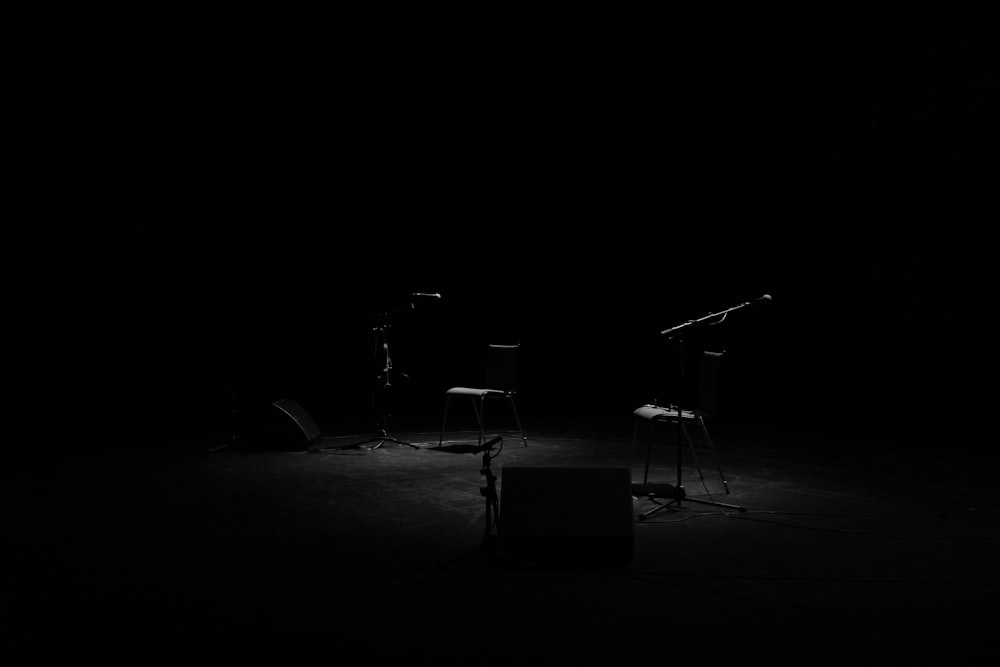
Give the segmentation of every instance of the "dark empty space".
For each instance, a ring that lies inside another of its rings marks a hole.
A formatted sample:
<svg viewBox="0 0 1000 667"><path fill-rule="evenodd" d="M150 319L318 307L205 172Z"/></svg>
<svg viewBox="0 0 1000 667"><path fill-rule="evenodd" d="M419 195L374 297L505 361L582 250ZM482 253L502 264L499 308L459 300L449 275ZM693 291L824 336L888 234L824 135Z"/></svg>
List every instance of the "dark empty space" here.
<svg viewBox="0 0 1000 667"><path fill-rule="evenodd" d="M9 615L24 632L213 634L219 639L335 628L335 657L395 655L493 663L540 658L580 661L793 657L799 662L898 656L965 657L992 650L987 620L997 591L997 506L992 490L994 369L992 199L995 40L976 11L704 4L645 9L576 4L554 9L337 4L336 8L281 7L65 9L51 13L30 54L38 141L22 171L33 183L11 225L13 413L4 474ZM723 353L715 403L704 420L717 453L698 439L693 453L673 424L634 419L641 406L696 408L704 352ZM482 387L490 345L517 345L516 405L527 447L504 394L484 398L480 434L472 391L455 395L442 433L447 389ZM678 490L686 497L642 518ZM504 534L504 491L512 517Z"/></svg>

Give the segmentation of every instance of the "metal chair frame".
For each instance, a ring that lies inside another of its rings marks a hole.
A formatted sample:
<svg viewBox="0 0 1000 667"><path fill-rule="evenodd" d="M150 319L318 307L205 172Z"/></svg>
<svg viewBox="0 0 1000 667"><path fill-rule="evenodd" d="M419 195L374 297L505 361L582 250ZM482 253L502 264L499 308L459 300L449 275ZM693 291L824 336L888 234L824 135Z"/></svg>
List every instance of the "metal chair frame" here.
<svg viewBox="0 0 1000 667"><path fill-rule="evenodd" d="M478 448L486 441L485 424L485 405L488 398L505 398L510 405L524 446L528 445L517 409L515 398L516 392L516 377L518 344L509 345L489 344L487 354L487 361L484 388L459 386L449 388L445 394L444 412L438 446L442 445L447 423L450 401L453 396L471 396L479 433Z"/></svg>

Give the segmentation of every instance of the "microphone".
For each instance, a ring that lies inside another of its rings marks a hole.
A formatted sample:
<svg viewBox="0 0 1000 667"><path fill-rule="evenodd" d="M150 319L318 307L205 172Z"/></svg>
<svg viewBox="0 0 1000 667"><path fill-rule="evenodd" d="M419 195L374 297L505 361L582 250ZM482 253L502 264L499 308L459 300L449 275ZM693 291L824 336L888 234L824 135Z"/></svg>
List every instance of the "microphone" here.
<svg viewBox="0 0 1000 667"><path fill-rule="evenodd" d="M419 297L424 297L431 298L440 299L442 298L440 293L412 293L412 296Z"/></svg>

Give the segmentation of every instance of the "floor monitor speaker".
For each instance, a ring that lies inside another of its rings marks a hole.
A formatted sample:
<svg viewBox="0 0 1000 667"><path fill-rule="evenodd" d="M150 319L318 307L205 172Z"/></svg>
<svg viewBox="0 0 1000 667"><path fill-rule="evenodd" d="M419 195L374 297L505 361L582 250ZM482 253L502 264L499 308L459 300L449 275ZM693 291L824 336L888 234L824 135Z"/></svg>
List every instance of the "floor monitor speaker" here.
<svg viewBox="0 0 1000 667"><path fill-rule="evenodd" d="M301 431L307 444L312 442L321 436L321 429L317 423L303 407L292 399L284 398L272 404L294 421Z"/></svg>
<svg viewBox="0 0 1000 667"><path fill-rule="evenodd" d="M505 466L500 473L501 487L497 533L505 553L515 558L549 566L623 566L631 561L634 544L631 475L628 467L535 467Z"/></svg>
<svg viewBox="0 0 1000 667"><path fill-rule="evenodd" d="M287 398L271 403L260 403L245 407L239 413L237 442L240 447L253 450L282 451L305 451L320 433L319 425L302 406L293 400Z"/></svg>

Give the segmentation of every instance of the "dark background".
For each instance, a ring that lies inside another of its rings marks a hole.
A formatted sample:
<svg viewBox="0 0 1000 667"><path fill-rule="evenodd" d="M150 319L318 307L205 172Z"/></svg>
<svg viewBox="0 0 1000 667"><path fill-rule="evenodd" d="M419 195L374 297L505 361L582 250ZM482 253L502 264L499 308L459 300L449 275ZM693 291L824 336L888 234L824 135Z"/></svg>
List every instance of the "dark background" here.
<svg viewBox="0 0 1000 667"><path fill-rule="evenodd" d="M660 395L670 373L663 328L770 293L771 305L740 310L687 346L727 350L721 416L734 425L785 424L818 431L871 429L903 444L978 446L992 408L986 394L992 371L991 215L994 38L984 17L964 8L880 10L862 6L696 3L639 9L582 3L543 8L387 7L378 3L207 8L195 3L69 9L49 15L25 58L35 70L29 96L41 102L27 210L15 227L13 292L20 337L11 354L24 379L18 390L29 448L91 436L104 445L134 447L207 433L225 437L233 393L247 412L283 397L295 397L331 434L368 431L373 326L380 312L414 303L391 327L394 362L409 378L398 387L397 428L438 428L444 387L476 381L486 342L522 343L521 412L528 428L602 423L628 432L633 407ZM412 300L411 292L440 292L441 301Z"/></svg>

